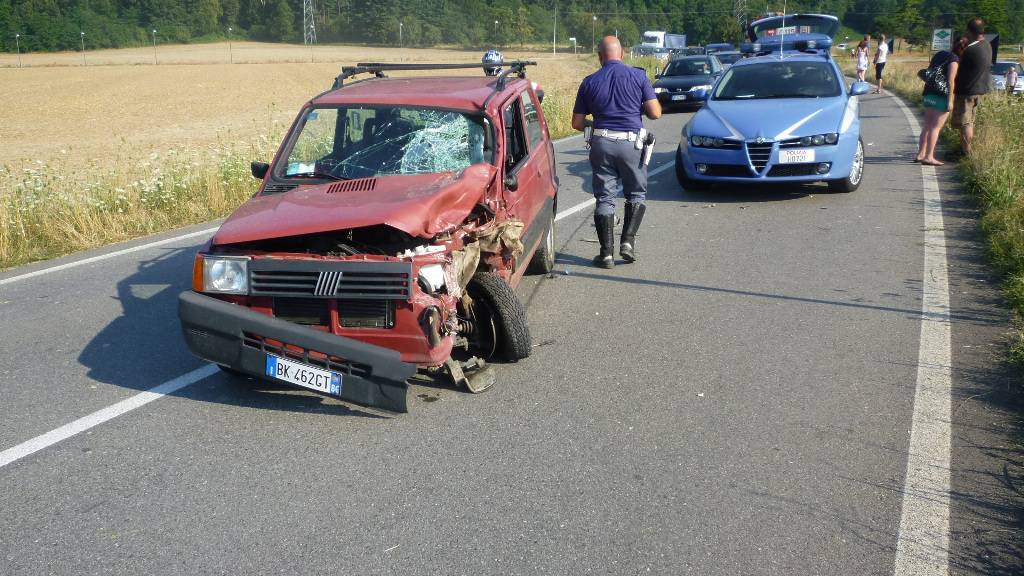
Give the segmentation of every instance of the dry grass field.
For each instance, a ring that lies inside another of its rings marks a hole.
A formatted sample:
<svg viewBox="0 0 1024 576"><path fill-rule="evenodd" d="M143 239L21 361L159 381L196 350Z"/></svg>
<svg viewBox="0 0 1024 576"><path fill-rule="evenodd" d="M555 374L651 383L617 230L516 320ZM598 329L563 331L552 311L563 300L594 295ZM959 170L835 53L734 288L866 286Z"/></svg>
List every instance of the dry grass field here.
<svg viewBox="0 0 1024 576"><path fill-rule="evenodd" d="M160 65L153 65L153 48L87 52L84 67L81 53L25 54L18 69L16 55L0 54L0 84L6 93L0 110L0 269L225 215L252 193L256 183L247 176L249 160L269 159L283 132L306 100L329 87L342 66L362 61L413 62L477 62L481 55L476 51L318 46L312 52L304 46L232 43L236 64L228 64L228 43L157 47ZM592 57L509 50L505 58L530 58L539 63L528 75L543 85L548 95L544 108L555 137L568 132L569 110L578 82L597 65Z"/></svg>

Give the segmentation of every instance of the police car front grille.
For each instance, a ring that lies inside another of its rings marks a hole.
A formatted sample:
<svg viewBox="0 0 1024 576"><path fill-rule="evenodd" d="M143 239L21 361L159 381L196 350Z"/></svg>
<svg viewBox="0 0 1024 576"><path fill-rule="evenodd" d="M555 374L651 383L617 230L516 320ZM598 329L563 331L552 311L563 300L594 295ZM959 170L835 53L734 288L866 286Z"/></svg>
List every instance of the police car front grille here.
<svg viewBox="0 0 1024 576"><path fill-rule="evenodd" d="M773 143L767 143L760 144L747 142L747 151L750 162L759 173L767 166L771 155Z"/></svg>
<svg viewBox="0 0 1024 576"><path fill-rule="evenodd" d="M786 164L776 165L771 168L766 176L770 177L782 177L805 176L813 175L817 174L817 164L811 163L805 164Z"/></svg>

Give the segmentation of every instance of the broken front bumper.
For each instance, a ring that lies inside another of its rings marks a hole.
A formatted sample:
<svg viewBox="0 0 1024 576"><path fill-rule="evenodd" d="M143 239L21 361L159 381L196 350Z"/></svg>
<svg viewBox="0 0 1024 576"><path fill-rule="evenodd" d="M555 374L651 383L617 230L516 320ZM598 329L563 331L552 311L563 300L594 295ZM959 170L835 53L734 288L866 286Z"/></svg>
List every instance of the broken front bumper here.
<svg viewBox="0 0 1024 576"><path fill-rule="evenodd" d="M212 362L255 376L265 376L268 353L343 373L343 382L339 398L358 404L398 412L407 412L406 394L408 387L406 380L416 373L416 365L402 362L398 352L352 339L314 330L189 290L179 296L179 315L186 344L194 354Z"/></svg>

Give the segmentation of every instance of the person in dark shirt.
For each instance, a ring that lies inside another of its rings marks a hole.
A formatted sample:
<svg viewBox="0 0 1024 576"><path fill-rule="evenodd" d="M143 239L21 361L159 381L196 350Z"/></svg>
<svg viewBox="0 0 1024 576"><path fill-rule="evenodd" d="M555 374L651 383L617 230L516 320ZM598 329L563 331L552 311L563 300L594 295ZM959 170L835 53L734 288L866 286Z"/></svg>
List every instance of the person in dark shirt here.
<svg viewBox="0 0 1024 576"><path fill-rule="evenodd" d="M647 178L643 141L646 134L642 124L642 114L651 119L661 118L661 108L649 79L644 71L622 63L623 50L617 38L609 35L601 40L599 51L601 69L585 78L579 88L573 111L572 128L585 132L587 115L593 116L593 132L590 142L593 192L596 198L595 225L601 247L599 255L593 259L596 266L613 268L615 203L619 182L627 200L620 244L620 254L627 263L635 261L635 236L644 215Z"/></svg>
<svg viewBox="0 0 1024 576"><path fill-rule="evenodd" d="M970 154L977 108L982 95L986 94L990 89L991 79L990 70L992 63L992 50L990 44L984 39L984 22L980 19L973 19L968 24L967 38L969 42L961 57L955 81L954 104L952 120L953 126L961 131L961 153Z"/></svg>
<svg viewBox="0 0 1024 576"><path fill-rule="evenodd" d="M942 128L946 121L954 103L955 81L959 64L959 58L967 44L966 38L960 38L955 44L952 51L939 51L932 58L929 64L929 70L941 67L948 81L948 92L943 93L926 85L923 94L923 105L925 109L925 122L919 138L919 150L916 157L916 161L927 165L938 166L944 164L933 156L938 138Z"/></svg>

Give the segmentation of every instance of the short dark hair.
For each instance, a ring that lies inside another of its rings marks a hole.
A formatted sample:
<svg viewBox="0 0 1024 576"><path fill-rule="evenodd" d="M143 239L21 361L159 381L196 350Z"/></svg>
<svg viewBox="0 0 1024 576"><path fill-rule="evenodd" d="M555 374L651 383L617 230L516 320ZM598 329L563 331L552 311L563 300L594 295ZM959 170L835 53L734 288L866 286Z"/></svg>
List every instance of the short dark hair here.
<svg viewBox="0 0 1024 576"><path fill-rule="evenodd" d="M975 18L970 21L967 26L969 32L977 36L984 35L984 24L983 20L979 18Z"/></svg>

